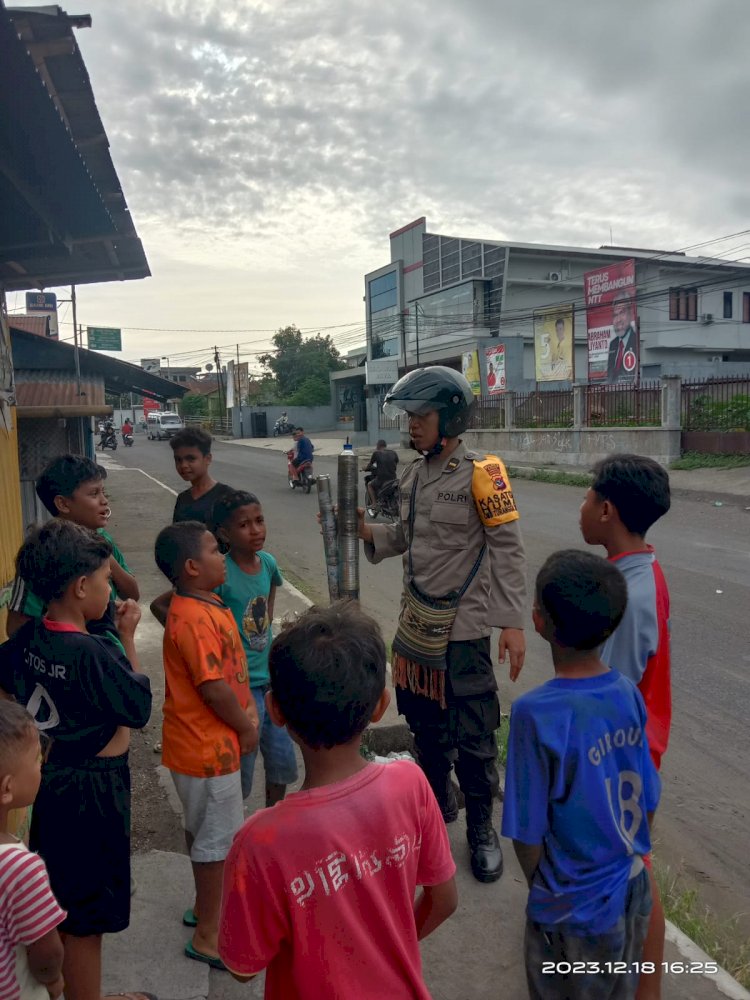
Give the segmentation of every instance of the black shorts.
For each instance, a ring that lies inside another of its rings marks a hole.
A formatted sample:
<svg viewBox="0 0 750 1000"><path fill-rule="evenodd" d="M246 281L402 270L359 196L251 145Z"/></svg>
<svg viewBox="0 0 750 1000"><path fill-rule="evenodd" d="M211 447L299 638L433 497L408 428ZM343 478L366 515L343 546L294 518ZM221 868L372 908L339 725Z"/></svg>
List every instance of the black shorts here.
<svg viewBox="0 0 750 1000"><path fill-rule="evenodd" d="M131 796L128 754L115 757L102 757L74 765L48 763L44 765L40 790L33 807L30 840L31 849L39 853L46 863L53 892L68 915L58 930L80 937L118 932L128 927L130 914L130 824Z"/></svg>

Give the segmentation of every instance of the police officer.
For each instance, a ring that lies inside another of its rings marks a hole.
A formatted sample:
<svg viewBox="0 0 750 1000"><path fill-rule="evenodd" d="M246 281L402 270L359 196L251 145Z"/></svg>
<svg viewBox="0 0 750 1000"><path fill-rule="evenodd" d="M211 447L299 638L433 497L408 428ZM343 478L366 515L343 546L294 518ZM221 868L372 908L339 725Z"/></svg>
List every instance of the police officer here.
<svg viewBox="0 0 750 1000"><path fill-rule="evenodd" d="M515 504L505 470L500 460L468 451L459 436L469 424L475 406L469 382L456 371L439 365L412 371L400 379L385 397L384 412L390 417L406 411L413 445L422 455L406 468L400 482L400 521L394 525L367 524L361 516L360 531L368 560L374 564L389 556L404 555L405 588L409 581L409 547L414 585L424 594L436 597L460 590L470 575L484 544L486 553L459 602L445 656L446 669L441 677L424 670L416 673L394 655L393 671L398 707L413 733L419 761L437 798L446 823L457 819L458 807L450 775L453 764L466 802L467 831L473 876L484 883L499 880L503 869L502 849L492 825L492 799L498 787L495 732L500 723L500 709L491 657L491 627L500 627L499 662L510 661L510 680L516 680L524 662L525 559Z"/></svg>

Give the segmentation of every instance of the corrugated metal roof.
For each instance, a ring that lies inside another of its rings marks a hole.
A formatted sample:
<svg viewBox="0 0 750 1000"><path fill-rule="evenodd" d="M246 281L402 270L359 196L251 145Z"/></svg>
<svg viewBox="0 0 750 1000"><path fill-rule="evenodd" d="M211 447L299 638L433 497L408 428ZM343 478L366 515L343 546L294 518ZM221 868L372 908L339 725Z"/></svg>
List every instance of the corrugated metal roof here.
<svg viewBox="0 0 750 1000"><path fill-rule="evenodd" d="M15 389L17 407L82 406L100 407L105 405L105 387L103 378L95 378L81 379L81 393L79 397L76 379L65 372L39 372L15 369L16 384Z"/></svg>
<svg viewBox="0 0 750 1000"><path fill-rule="evenodd" d="M109 152L109 144L97 108L89 77L72 29L91 23L87 16L70 16L57 6L11 10L0 0L0 165L0 202L5 210L0 215L0 283L7 289L43 288L63 284L123 280L148 276L150 271Z"/></svg>
<svg viewBox="0 0 750 1000"><path fill-rule="evenodd" d="M79 348L80 371L84 378L101 377L104 381L107 391L117 394L132 392L162 400L182 398L188 388L144 371L141 367L83 348ZM9 322L14 363L18 368L41 373L46 377L52 378L52 372L62 372L68 375L75 370L75 350L73 345L49 338L39 338L15 327L12 315Z"/></svg>
<svg viewBox="0 0 750 1000"><path fill-rule="evenodd" d="M49 316L45 315L25 315L14 314L11 318L12 324L15 329L20 329L44 337L49 337Z"/></svg>

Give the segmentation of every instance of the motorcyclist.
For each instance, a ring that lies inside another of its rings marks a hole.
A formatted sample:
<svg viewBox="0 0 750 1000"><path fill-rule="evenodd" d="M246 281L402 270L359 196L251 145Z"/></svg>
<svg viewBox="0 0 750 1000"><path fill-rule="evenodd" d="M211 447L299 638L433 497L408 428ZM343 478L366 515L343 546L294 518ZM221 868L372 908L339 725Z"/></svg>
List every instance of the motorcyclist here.
<svg viewBox="0 0 750 1000"><path fill-rule="evenodd" d="M104 422L100 429L100 437L101 435L100 445L103 447L108 440L113 437L115 433L113 420L111 418L107 418Z"/></svg>
<svg viewBox="0 0 750 1000"><path fill-rule="evenodd" d="M276 421L274 427L276 432L282 433L290 429L289 419L288 421L287 411L283 411Z"/></svg>
<svg viewBox="0 0 750 1000"><path fill-rule="evenodd" d="M292 459L292 464L297 471L301 465L307 462L313 463L313 456L314 446L304 433L303 427L296 427L293 432L293 438L295 442L295 453Z"/></svg>
<svg viewBox="0 0 750 1000"><path fill-rule="evenodd" d="M129 418L126 417L123 423L121 431L123 440L124 441L127 435L133 435L133 426Z"/></svg>
<svg viewBox="0 0 750 1000"><path fill-rule="evenodd" d="M371 474L365 477L365 482L370 508L375 506L378 494L384 485L397 477L396 468L399 462L398 454L394 450L387 448L387 443L383 438L376 442L376 449L372 454L369 462L364 471Z"/></svg>

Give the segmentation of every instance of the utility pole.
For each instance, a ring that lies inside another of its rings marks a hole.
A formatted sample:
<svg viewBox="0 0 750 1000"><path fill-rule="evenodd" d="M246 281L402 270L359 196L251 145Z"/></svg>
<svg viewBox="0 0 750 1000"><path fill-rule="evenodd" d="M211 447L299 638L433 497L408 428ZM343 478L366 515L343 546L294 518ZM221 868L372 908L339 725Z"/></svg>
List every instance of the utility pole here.
<svg viewBox="0 0 750 1000"><path fill-rule="evenodd" d="M419 303L415 301L415 329L416 351L416 365L418 368L420 364L419 343L419 326L418 319L419 307Z"/></svg>
<svg viewBox="0 0 750 1000"><path fill-rule="evenodd" d="M244 439L243 414L243 400L240 385L240 370L239 368L240 362L239 343L236 346L236 359L235 382L235 392L239 400L240 432L240 437Z"/></svg>
<svg viewBox="0 0 750 1000"><path fill-rule="evenodd" d="M226 422L226 408L223 401L223 387L221 365L218 348L215 344L214 353L217 375L217 385L219 398L220 412L224 414L222 419Z"/></svg>
<svg viewBox="0 0 750 1000"><path fill-rule="evenodd" d="M82 341L82 330L78 331L77 316L76 291L74 283L71 288L72 317L74 330L74 355L76 376L77 388L77 396L79 404L81 399L81 376L80 365L79 342L79 335Z"/></svg>

